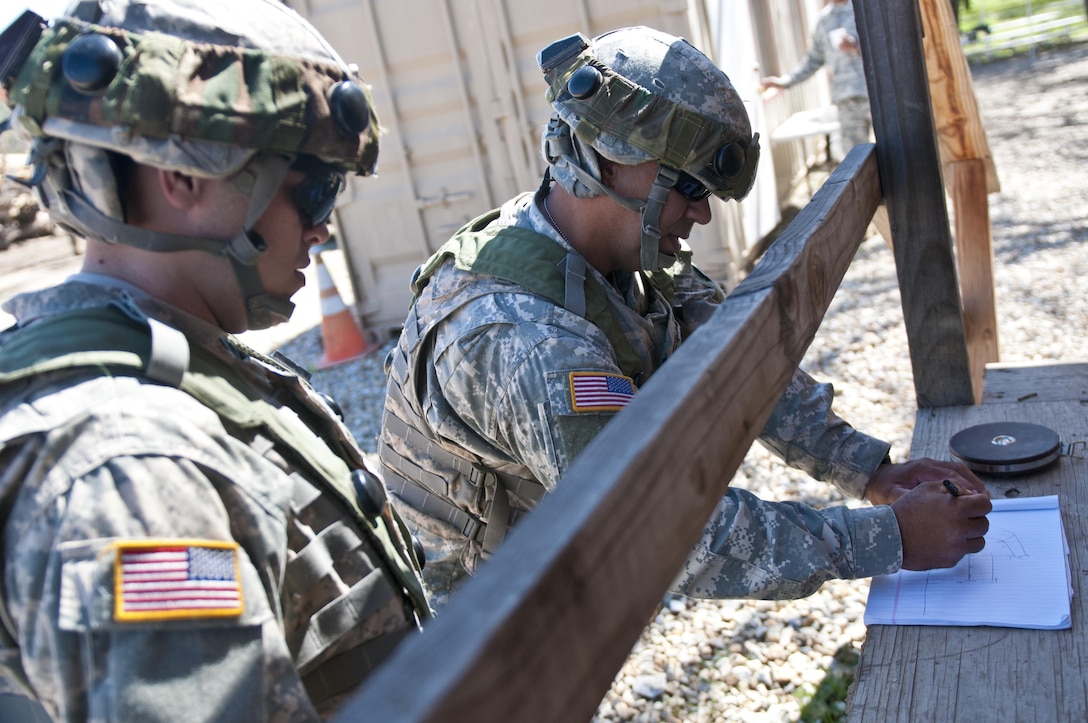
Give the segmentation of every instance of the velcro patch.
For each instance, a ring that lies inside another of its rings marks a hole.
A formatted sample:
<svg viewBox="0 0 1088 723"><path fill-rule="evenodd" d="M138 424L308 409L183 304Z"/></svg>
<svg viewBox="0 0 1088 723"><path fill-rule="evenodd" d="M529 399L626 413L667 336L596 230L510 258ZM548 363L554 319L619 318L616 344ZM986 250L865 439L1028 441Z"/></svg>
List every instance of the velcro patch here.
<svg viewBox="0 0 1088 723"><path fill-rule="evenodd" d="M570 372L569 377L572 406L575 412L619 411L632 400L636 391L632 378L623 375L599 372Z"/></svg>
<svg viewBox="0 0 1088 723"><path fill-rule="evenodd" d="M116 621L148 621L240 616L244 608L239 559L239 545L235 542L195 540L140 540L119 542L114 545L114 617Z"/></svg>

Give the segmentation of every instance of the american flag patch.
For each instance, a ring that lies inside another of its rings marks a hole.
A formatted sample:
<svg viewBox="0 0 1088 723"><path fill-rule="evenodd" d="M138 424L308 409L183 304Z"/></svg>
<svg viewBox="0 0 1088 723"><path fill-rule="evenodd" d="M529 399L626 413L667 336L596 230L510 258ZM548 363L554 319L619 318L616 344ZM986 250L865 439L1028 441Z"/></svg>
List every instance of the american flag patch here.
<svg viewBox="0 0 1088 723"><path fill-rule="evenodd" d="M635 394L633 379L623 375L594 372L570 372L570 385L573 409L577 412L594 411L618 411L628 404Z"/></svg>
<svg viewBox="0 0 1088 723"><path fill-rule="evenodd" d="M243 612L243 598L240 577L237 543L210 541L158 541L121 542L115 546L115 619L119 621L138 621L237 616Z"/></svg>

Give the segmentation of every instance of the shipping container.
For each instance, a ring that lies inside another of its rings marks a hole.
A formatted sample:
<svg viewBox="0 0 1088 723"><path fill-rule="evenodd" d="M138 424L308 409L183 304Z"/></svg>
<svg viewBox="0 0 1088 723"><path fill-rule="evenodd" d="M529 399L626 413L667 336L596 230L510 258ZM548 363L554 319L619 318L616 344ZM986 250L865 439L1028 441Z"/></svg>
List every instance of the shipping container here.
<svg viewBox="0 0 1088 723"><path fill-rule="evenodd" d="M800 56L807 38L807 13L797 11L820 0L774 0L768 5L757 0L549 0L285 0L310 20L348 62L354 63L372 88L383 132L377 177L351 179L334 215L338 241L349 271L357 314L370 332L383 339L400 327L410 302L409 283L414 269L467 221L521 192L538 188L545 168L540 152L540 133L550 113L535 55L552 41L577 31L591 37L618 27L644 24L686 38L714 59L728 73L747 105L764 149L756 188L742 204L715 202L714 221L695 230L690 240L700 266L729 289L741 278L744 263L759 240L778 224L780 203L792 175L803 166L807 151L799 144L771 153L767 114L776 124L794 108L777 100L765 109L759 95L760 59L780 55L771 35L760 35L761 24L789 24L796 47L782 55L788 63ZM792 105L820 105L810 92L791 101Z"/></svg>

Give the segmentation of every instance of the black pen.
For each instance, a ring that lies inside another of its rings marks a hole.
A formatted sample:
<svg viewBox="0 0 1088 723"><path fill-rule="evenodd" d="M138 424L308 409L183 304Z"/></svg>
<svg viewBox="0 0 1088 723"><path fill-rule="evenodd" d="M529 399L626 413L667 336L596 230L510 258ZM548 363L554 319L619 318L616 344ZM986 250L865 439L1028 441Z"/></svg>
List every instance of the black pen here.
<svg viewBox="0 0 1088 723"><path fill-rule="evenodd" d="M951 480L946 479L942 481L944 486L953 497L958 497L962 494L960 490Z"/></svg>

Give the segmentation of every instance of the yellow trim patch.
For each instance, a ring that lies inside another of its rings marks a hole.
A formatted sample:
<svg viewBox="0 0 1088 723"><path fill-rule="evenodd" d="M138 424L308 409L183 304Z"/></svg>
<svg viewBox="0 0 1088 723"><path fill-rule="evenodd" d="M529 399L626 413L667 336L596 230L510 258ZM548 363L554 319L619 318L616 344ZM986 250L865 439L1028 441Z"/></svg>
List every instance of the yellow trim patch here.
<svg viewBox="0 0 1088 723"><path fill-rule="evenodd" d="M123 541L111 545L114 560L114 617L116 621L131 622L231 617L241 616L244 606L238 542L185 539L179 540L155 539L151 540Z"/></svg>
<svg viewBox="0 0 1088 723"><path fill-rule="evenodd" d="M572 406L575 412L619 411L633 399L636 389L632 378L619 374L600 372L569 372L569 382Z"/></svg>

